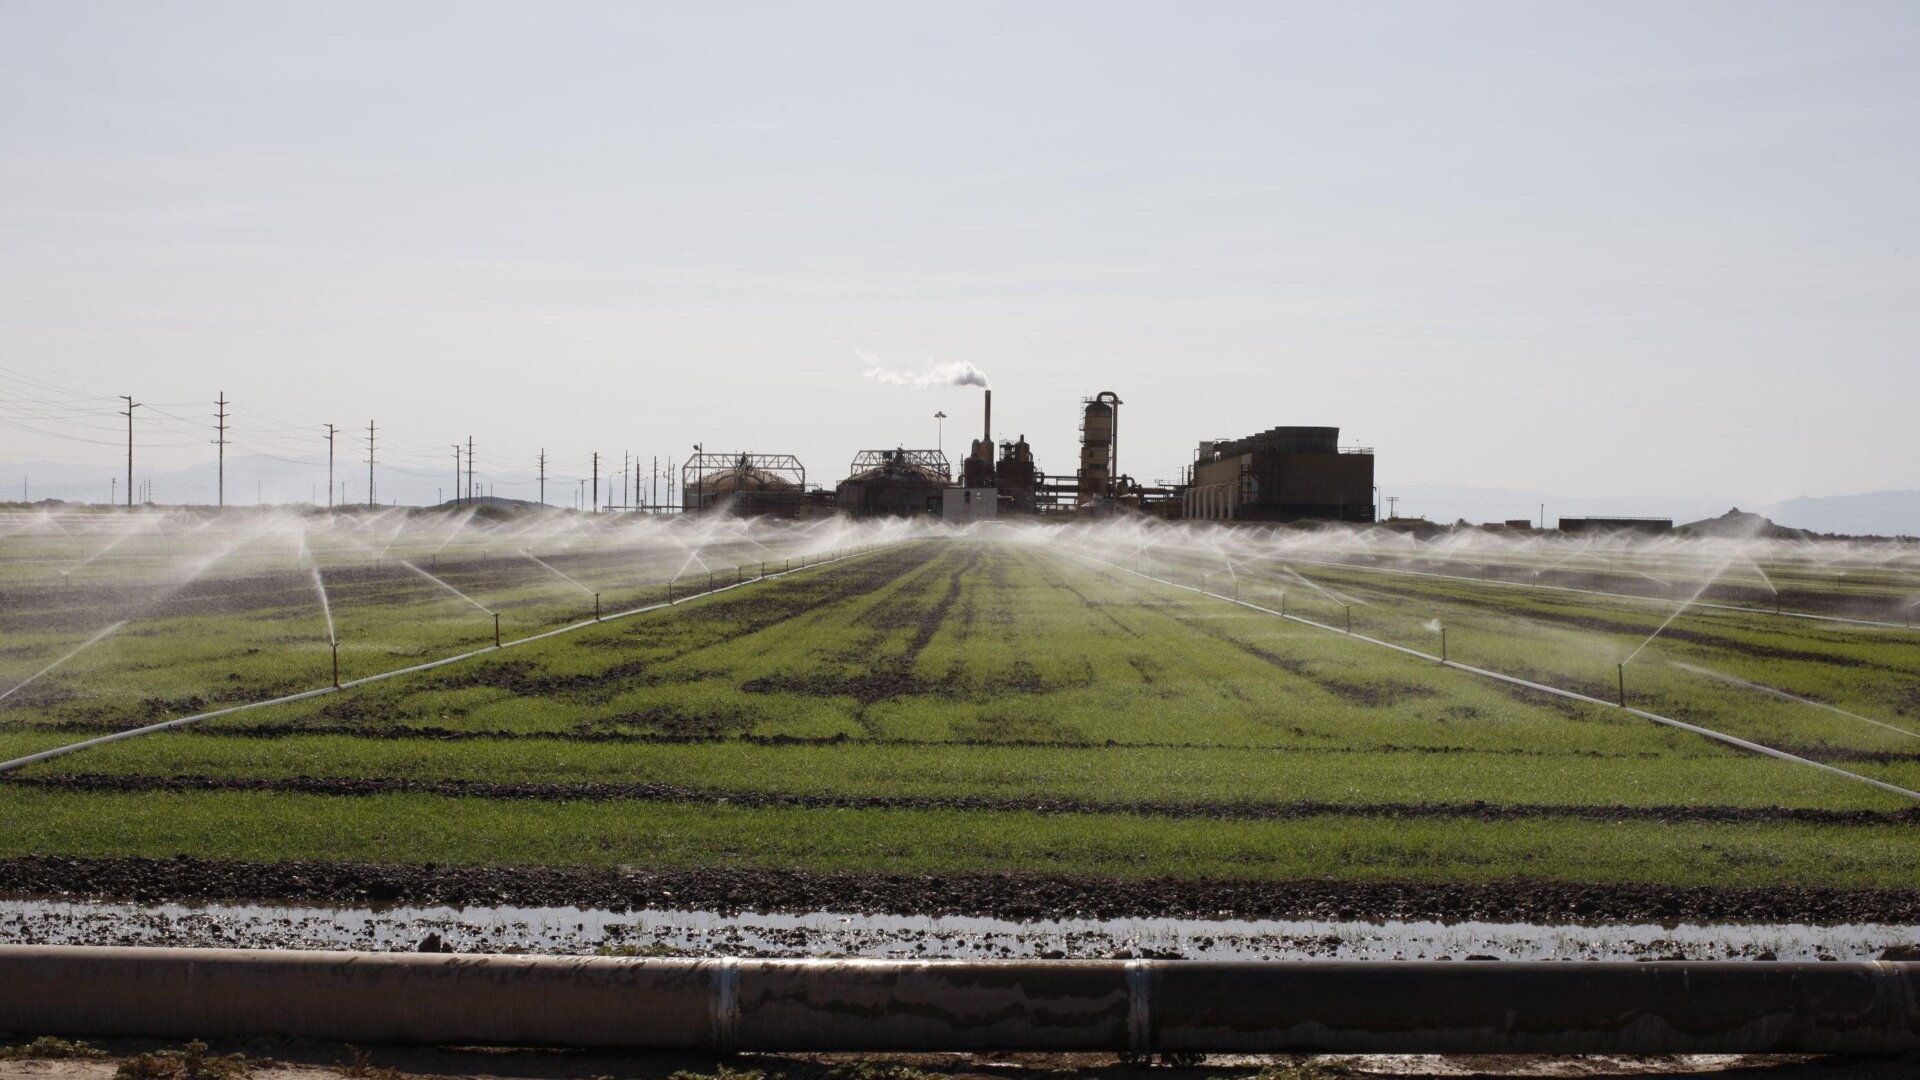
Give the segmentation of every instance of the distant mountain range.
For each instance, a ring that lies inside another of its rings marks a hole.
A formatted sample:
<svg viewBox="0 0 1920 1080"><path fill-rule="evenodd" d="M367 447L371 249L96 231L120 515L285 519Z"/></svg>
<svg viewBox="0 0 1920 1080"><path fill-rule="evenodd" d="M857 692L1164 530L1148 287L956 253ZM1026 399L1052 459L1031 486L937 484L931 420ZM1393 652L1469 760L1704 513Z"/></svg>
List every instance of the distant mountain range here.
<svg viewBox="0 0 1920 1080"><path fill-rule="evenodd" d="M261 455L234 455L225 465L225 492L227 505L326 504L328 468L324 455L304 460ZM85 466L43 461L0 464L0 502L20 499L23 485L30 501L53 498L76 502L105 503L111 495L124 502L125 467L112 464ZM376 496L379 504L432 505L452 497L455 485L451 452L443 470L415 465L376 464ZM150 485L154 502L162 504L213 504L219 490L219 470L213 462L182 468L141 468L137 460L134 475L136 487ZM368 470L364 459L342 452L334 466L335 502L366 503ZM535 474L481 471L475 478L477 493L532 500L541 489ZM548 503L571 507L581 491L574 477L549 474L546 489ZM617 481L604 473L600 479L603 498L612 493Z"/></svg>
<svg viewBox="0 0 1920 1080"><path fill-rule="evenodd" d="M1578 497L1503 488L1437 484L1414 484L1389 488L1387 493L1399 496L1396 511L1403 516L1422 516L1441 523L1464 519L1473 522L1526 518L1538 521L1543 503L1549 527L1560 517L1603 516L1667 517L1679 524L1720 516L1735 508L1764 516L1782 527L1848 535L1920 536L1920 489L1817 497L1801 497L1763 505L1727 496L1630 496Z"/></svg>
<svg viewBox="0 0 1920 1080"><path fill-rule="evenodd" d="M1759 505L1728 496L1571 496L1505 488L1439 484L1412 484L1388 488L1400 516L1419 516L1438 522L1538 519L1544 503L1548 526L1561 517L1594 516L1668 517L1677 524L1719 517L1734 508L1763 515L1779 525L1819 533L1920 536L1920 489L1800 498ZM306 461L251 455L229 458L226 468L227 502L232 505L325 502L326 464L324 457ZM0 502L19 498L23 478L29 498L105 503L111 490L124 497L109 481L125 474L113 465L85 466L39 461L0 465ZM377 466L377 498L381 504L430 505L450 497L454 483L451 459L443 472L414 466ZM168 504L214 502L217 482L216 467L210 463L180 469L135 470L136 484L151 482L155 501ZM533 500L539 492L538 478L523 472L478 476L478 488L505 497ZM336 500L366 502L365 462L342 455L335 468ZM549 476L546 492L549 504L572 507L581 492L575 478ZM616 482L602 475L602 498L609 497Z"/></svg>

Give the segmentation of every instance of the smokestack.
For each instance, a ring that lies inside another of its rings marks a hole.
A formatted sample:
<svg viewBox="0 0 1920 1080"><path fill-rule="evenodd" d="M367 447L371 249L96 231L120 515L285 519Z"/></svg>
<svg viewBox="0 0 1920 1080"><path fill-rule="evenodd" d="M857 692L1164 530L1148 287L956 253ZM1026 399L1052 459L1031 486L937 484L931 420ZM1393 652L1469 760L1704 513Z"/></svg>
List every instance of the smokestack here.
<svg viewBox="0 0 1920 1080"><path fill-rule="evenodd" d="M985 429L983 437L985 442L991 447L992 442L991 425L991 391L989 387L984 391L985 409ZM991 456L991 450L988 455Z"/></svg>

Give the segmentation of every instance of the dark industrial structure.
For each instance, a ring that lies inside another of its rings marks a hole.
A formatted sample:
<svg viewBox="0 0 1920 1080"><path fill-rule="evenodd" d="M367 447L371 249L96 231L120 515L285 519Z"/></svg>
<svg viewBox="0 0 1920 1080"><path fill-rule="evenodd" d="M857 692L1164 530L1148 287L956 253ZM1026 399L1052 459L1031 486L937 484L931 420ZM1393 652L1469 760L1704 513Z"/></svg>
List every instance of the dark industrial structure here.
<svg viewBox="0 0 1920 1080"><path fill-rule="evenodd" d="M911 516L940 513L944 490L951 482L948 460L940 450L869 450L860 452L851 463L848 477L837 486L836 504L841 511L860 516Z"/></svg>
<svg viewBox="0 0 1920 1080"><path fill-rule="evenodd" d="M1081 428L1081 456L1077 478L1080 509L1085 510L1099 509L1116 495L1112 484L1117 476L1117 435L1119 406L1124 403L1112 391L1103 391L1085 400Z"/></svg>
<svg viewBox="0 0 1920 1080"><path fill-rule="evenodd" d="M1371 448L1338 446L1338 427L1277 427L1242 439L1217 439L1199 444L1189 485L1182 494L1182 517L1203 520L1241 520L1285 522L1307 520L1370 522L1374 520L1374 460Z"/></svg>
<svg viewBox="0 0 1920 1080"><path fill-rule="evenodd" d="M1106 390L1082 399L1078 465L1072 476L1042 473L1025 436L996 442L992 426L992 391L983 391L983 427L953 477L941 451L896 449L861 452L836 492L837 509L862 516L937 513L957 521L1060 512L1095 517L1132 513L1169 519L1283 522L1310 520L1373 522L1376 517L1373 456L1371 448L1338 446L1338 427L1279 427L1242 439L1203 442L1185 482L1145 484L1120 470L1118 452L1120 396Z"/></svg>
<svg viewBox="0 0 1920 1080"><path fill-rule="evenodd" d="M807 505L804 466L793 455L745 453L700 453L688 459L682 467L682 487L685 510L695 513L708 512L795 517L803 514Z"/></svg>
<svg viewBox="0 0 1920 1080"><path fill-rule="evenodd" d="M1582 518L1559 518L1558 527L1561 532L1582 534L1627 533L1656 535L1673 532L1674 525L1670 518L1633 517L1586 517Z"/></svg>

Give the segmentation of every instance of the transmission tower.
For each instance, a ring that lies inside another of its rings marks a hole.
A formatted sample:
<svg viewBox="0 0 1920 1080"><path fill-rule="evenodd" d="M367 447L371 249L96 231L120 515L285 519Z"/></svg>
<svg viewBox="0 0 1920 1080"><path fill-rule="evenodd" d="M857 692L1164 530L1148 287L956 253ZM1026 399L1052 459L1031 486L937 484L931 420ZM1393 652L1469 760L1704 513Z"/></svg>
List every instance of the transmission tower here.
<svg viewBox="0 0 1920 1080"><path fill-rule="evenodd" d="M127 402L127 409L123 414L128 421L127 462L127 507L132 508L134 498L133 477L133 410L141 404L133 401L132 396L120 395L121 399Z"/></svg>

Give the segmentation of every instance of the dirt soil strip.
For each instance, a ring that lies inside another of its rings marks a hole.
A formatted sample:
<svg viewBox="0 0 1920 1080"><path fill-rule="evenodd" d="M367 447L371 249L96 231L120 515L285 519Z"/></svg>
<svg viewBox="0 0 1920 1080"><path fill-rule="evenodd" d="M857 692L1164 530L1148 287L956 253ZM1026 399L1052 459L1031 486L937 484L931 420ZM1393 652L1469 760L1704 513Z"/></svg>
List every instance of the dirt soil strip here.
<svg viewBox="0 0 1920 1080"><path fill-rule="evenodd" d="M1021 738L929 738L856 736L843 732L820 736L740 733L558 729L453 729L429 725L371 724L273 724L180 730L177 735L268 740L301 737L348 737L367 740L443 742L468 741L551 741L596 744L671 745L721 745L734 743L759 747L944 747L1101 752L1111 750L1237 751L1252 754L1325 755L1389 754L1460 755L1554 759L1639 759L1642 752L1613 750L1398 744L1308 745L1167 741L1069 740ZM119 730L111 726L87 722L15 725L10 731L44 731L70 734ZM1886 763L1920 759L1920 754L1904 755L1849 750L1849 754L1875 753L1871 760ZM1835 752L1830 748L1787 748L1814 757Z"/></svg>
<svg viewBox="0 0 1920 1080"><path fill-rule="evenodd" d="M341 692L364 685L442 667L616 620L665 609L763 581L773 580L862 556L892 545L880 545L786 571L777 572L663 602L587 620L457 655L316 689L160 722L40 752L0 763L0 775L26 766L89 748L218 717L273 705L286 704Z"/></svg>
<svg viewBox="0 0 1920 1080"><path fill-rule="evenodd" d="M944 811L1089 815L1114 814L1191 819L1271 821L1323 816L1378 817L1402 819L1457 818L1491 821L1558 817L1617 822L1704 823L1776 822L1843 826L1908 826L1920 824L1920 807L1891 812L1834 809L1708 805L1644 806L1559 804L1423 803L1332 803L1308 800L1285 803L1134 802L1041 798L994 798L974 796L861 796L702 789L662 783L543 783L336 777L250 778L191 775L155 776L104 774L7 777L0 785L45 790L100 792L256 792L354 797L398 794L550 802L636 801L755 808Z"/></svg>
<svg viewBox="0 0 1920 1080"><path fill-rule="evenodd" d="M615 911L690 910L996 917L1013 920L1126 918L1416 920L1673 923L1759 922L1920 924L1920 889L1852 889L1815 886L1730 887L1576 883L1518 879L1470 883L1277 881L1159 878L1134 881L1019 873L902 875L721 868L618 871L575 867L464 867L301 862L262 863L224 860L29 856L0 860L0 896L33 898L353 904L568 906Z"/></svg>

